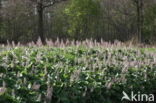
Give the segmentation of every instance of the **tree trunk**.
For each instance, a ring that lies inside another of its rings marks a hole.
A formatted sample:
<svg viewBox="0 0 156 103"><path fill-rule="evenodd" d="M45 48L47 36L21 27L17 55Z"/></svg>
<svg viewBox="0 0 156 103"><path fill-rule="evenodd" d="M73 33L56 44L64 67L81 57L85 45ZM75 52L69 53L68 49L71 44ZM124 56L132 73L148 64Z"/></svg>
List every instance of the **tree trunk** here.
<svg viewBox="0 0 156 103"><path fill-rule="evenodd" d="M2 28L2 14L1 14L1 9L2 9L2 1L0 0L0 32ZM2 39L0 35L0 43L2 43ZM0 34L1 35L1 34Z"/></svg>
<svg viewBox="0 0 156 103"><path fill-rule="evenodd" d="M140 30L141 32L140 39L142 43L143 37L142 39L143 32L144 20L144 14L143 7L144 7L143 3L144 5L143 0L140 0L140 8L141 12L140 17Z"/></svg>
<svg viewBox="0 0 156 103"><path fill-rule="evenodd" d="M2 8L2 1L0 0L0 27L1 27L2 21L2 12L1 14ZM0 28L0 29L1 29L1 28Z"/></svg>
<svg viewBox="0 0 156 103"><path fill-rule="evenodd" d="M43 44L45 44L44 30L44 29L43 26L44 28L43 23L43 10L44 12L42 0L37 4L38 20L38 34Z"/></svg>
<svg viewBox="0 0 156 103"><path fill-rule="evenodd" d="M137 35L138 38L137 39L139 40L137 41L141 43L142 41L143 25L143 0L138 0L136 1L137 11L137 33L138 37Z"/></svg>

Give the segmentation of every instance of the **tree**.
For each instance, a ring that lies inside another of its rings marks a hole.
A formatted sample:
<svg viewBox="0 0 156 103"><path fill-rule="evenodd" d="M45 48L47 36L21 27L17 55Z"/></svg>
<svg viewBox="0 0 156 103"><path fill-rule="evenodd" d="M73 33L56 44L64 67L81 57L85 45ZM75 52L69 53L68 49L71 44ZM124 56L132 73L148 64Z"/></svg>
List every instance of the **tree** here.
<svg viewBox="0 0 156 103"><path fill-rule="evenodd" d="M0 26L1 28L2 18L1 10L2 8L2 1L0 0Z"/></svg>
<svg viewBox="0 0 156 103"><path fill-rule="evenodd" d="M99 20L98 18L100 15L100 10L101 10L100 6L100 2L97 0L71 0L71 2L65 9L65 14L68 16L69 20L68 18L69 26L68 31L69 35L70 35L76 39L82 39L89 34L91 38L91 34L93 36L92 34L98 29L95 28L98 28L97 25L96 25Z"/></svg>
<svg viewBox="0 0 156 103"><path fill-rule="evenodd" d="M1 36L2 26L3 25L2 22L2 0L0 0L0 43L2 42L1 38L2 40Z"/></svg>
<svg viewBox="0 0 156 103"><path fill-rule="evenodd" d="M143 12L144 3L143 0L133 0L134 3L136 7L137 17L137 36L138 42L142 42L143 26L144 22L143 24L144 19L143 21L144 17Z"/></svg>
<svg viewBox="0 0 156 103"><path fill-rule="evenodd" d="M144 36L144 41L150 43L156 43L155 41L156 39L156 35L155 37L156 33L156 29L155 31L156 25L156 4L152 3L154 4L149 5L151 6L147 5L150 6L146 9L145 9L144 24L144 34L143 32Z"/></svg>
<svg viewBox="0 0 156 103"><path fill-rule="evenodd" d="M61 1L66 1L64 0L30 0L34 3L35 3L37 11L38 17L38 34L43 44L45 44L44 28L44 22L43 18L44 10L49 7L54 5L55 4L60 2Z"/></svg>

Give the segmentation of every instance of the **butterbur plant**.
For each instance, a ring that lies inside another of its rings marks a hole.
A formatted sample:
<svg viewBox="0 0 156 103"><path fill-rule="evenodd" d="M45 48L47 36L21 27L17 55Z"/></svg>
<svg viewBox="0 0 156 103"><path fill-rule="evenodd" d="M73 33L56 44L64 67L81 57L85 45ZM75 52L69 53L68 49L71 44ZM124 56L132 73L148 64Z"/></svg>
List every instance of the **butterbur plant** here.
<svg viewBox="0 0 156 103"><path fill-rule="evenodd" d="M75 43L79 46L71 47L64 47L70 44L67 40L65 44L60 44L65 48L51 47L42 46L40 47L18 47L14 48L6 49L0 52L0 102L5 103L117 103L121 102L122 92L123 90L128 91L139 91L147 93L153 93L156 89L156 56L155 49L151 50L147 48L143 49L130 48L120 48L121 42L120 44L116 43L119 46L116 48L109 48L97 47L93 49L94 45L99 45L103 44L108 46L111 44L107 43L107 44L102 41L101 40L101 44L87 40L81 44L79 42ZM59 45L59 39L54 43L50 42L51 45ZM89 45L90 47L81 46L79 45Z"/></svg>

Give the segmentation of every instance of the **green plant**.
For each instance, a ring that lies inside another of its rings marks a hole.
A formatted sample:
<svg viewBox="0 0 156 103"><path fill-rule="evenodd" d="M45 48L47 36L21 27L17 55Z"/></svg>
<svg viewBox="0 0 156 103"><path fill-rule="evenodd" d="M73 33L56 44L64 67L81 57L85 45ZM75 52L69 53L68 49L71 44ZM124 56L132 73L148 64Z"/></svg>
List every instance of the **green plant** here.
<svg viewBox="0 0 156 103"><path fill-rule="evenodd" d="M114 103L121 102L122 92L123 90L129 92L132 90L135 91L139 91L147 93L152 93L155 91L156 79L156 66L155 62L156 58L155 53L151 51L147 51L139 49L109 49L99 48L95 49L91 48L72 47L60 48L54 48L42 47L38 48L34 47L19 47L15 48L9 49L0 52L0 88L6 88L6 91L0 95L0 102L7 103L44 103L42 102L51 103Z"/></svg>

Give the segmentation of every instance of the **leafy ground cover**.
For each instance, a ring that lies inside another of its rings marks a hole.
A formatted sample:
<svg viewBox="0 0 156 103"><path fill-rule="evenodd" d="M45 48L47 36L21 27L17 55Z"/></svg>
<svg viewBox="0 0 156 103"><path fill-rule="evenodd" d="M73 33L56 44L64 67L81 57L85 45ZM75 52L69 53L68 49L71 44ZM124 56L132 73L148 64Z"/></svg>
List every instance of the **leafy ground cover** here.
<svg viewBox="0 0 156 103"><path fill-rule="evenodd" d="M149 49L119 48L114 49L112 48L94 48L72 47L61 48L39 47L38 48L32 47L19 47L15 48L4 50L0 52L0 103L121 103L122 91L125 91L126 93L130 93L130 91L139 91L145 93L156 93L156 54L155 49Z"/></svg>

